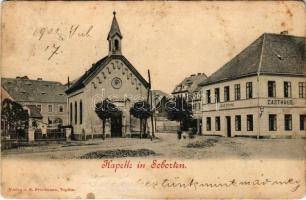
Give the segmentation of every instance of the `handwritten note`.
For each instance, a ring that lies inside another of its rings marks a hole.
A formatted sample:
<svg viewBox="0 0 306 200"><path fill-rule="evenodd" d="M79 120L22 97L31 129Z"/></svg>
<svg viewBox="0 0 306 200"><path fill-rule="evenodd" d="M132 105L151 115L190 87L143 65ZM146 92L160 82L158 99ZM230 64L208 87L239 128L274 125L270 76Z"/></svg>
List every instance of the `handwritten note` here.
<svg viewBox="0 0 306 200"><path fill-rule="evenodd" d="M164 178L161 180L150 180L143 178L139 178L136 183L146 187L149 187L153 189L171 188L174 189L184 189L193 188L194 190L205 189L203 188L210 189L217 188L222 189L220 188L242 187L240 188L247 187L253 187L255 186L260 187L264 187L283 186L290 189L290 192L294 192L298 190L301 186L301 181L293 178L282 179L273 179L265 177L261 177L256 179L251 179L247 178L243 179L233 179L225 180L217 182L209 182L197 180L197 178L191 178L188 180L184 180L177 176L178 177L174 177Z"/></svg>
<svg viewBox="0 0 306 200"><path fill-rule="evenodd" d="M39 42L43 42L44 40L47 44L42 48L44 49L39 49L39 51L43 51L47 53L47 60L51 60L60 55L64 53L63 46L67 40L72 40L85 39L91 37L91 33L93 32L94 26L92 25L87 26L78 24L76 25L61 26L55 27L51 27L47 26L39 27L35 28L32 35L35 40Z"/></svg>

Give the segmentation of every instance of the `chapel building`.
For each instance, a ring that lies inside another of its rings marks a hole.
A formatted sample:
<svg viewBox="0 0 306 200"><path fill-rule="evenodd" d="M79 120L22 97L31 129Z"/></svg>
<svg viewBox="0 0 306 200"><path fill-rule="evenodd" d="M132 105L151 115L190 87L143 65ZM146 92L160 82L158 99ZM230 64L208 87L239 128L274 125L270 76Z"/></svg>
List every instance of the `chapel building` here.
<svg viewBox="0 0 306 200"><path fill-rule="evenodd" d="M66 90L68 97L69 123L73 128L73 134L76 139L81 139L83 140L102 136L102 121L95 112L95 104L102 101L107 98L112 101L119 110L119 112L106 122L106 136L115 137L124 137L139 133L139 120L130 115L129 111L135 102L147 99L149 84L128 60L122 55L122 41L123 37L120 30L116 17L116 13L114 12L113 20L107 38L109 45L109 54L98 61Z"/></svg>

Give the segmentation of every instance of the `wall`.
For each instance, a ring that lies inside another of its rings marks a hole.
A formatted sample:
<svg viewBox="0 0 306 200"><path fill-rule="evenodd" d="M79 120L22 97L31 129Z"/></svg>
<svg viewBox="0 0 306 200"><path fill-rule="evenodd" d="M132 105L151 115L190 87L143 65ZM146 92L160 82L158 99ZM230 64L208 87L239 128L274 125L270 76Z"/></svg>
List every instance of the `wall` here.
<svg viewBox="0 0 306 200"><path fill-rule="evenodd" d="M80 101L82 98L84 112L83 113L83 125L73 124L75 133L80 135L84 129L85 134L102 134L102 123L95 113L94 108L96 103L102 101L106 98L111 99L117 99L117 102L113 103L123 112L123 129L125 134L129 134L129 130L127 130L130 126L130 116L129 112L130 108L134 103L142 98L146 99L147 95L147 90L143 84L140 81L127 67L120 59L115 59L110 62L92 78L89 81L84 88L73 93L69 95L69 102ZM111 83L114 77L120 78L122 82L120 89L115 89ZM109 133L110 130L108 126L106 130ZM136 119L131 121L137 121ZM135 123L135 127L137 126Z"/></svg>
<svg viewBox="0 0 306 200"><path fill-rule="evenodd" d="M256 76L234 80L203 87L204 95L206 95L206 90L211 88L211 94L214 94L214 88L220 87L220 103L216 104L215 103L207 104L206 96L204 96L204 102L202 110L202 118L203 122L202 128L203 134L210 134L226 136L225 116L230 116L231 118L232 136L239 135L283 136L288 135L292 136L303 135L304 131L299 130L299 115L306 112L305 99L298 98L298 82L302 82L306 80L302 77L278 76L271 76L261 75L257 81L257 76ZM272 80L276 81L276 98L268 98L268 88L267 84L268 80ZM283 81L290 81L292 86L292 98L284 98L283 93ZM277 114L277 131L269 131L269 114ZM285 131L284 126L284 114L292 114L292 125L293 129L290 131ZM246 99L246 82L250 82L251 80L253 84L253 99ZM246 114L253 114L253 131L246 131ZM240 83L241 100L234 101L234 85ZM241 115L241 131L235 131L235 115ZM224 102L224 86L230 86L230 101ZM221 131L215 131L215 116L221 116ZM283 100L291 102L291 104L269 104L269 100ZM206 117L211 116L211 131L206 131ZM210 101L214 102L213 97Z"/></svg>
<svg viewBox="0 0 306 200"><path fill-rule="evenodd" d="M306 103L305 98L299 98L299 87L298 82L306 82L304 77L285 76L270 76L264 75L260 77L260 88L261 86L260 95L260 104L263 110L261 120L261 135L283 136L285 135L298 136L298 135L302 136L306 133L300 130L299 115L306 114ZM269 79L276 82L276 98L268 98L268 83ZM269 131L269 124L268 122L269 118L269 114L277 114L277 131ZM286 131L284 124L284 114L292 114L292 131ZM286 81L291 81L291 88L292 98L284 98L284 91L283 82ZM284 104L280 103L274 104L268 103L273 100L285 100L286 102L290 102L290 104Z"/></svg>
<svg viewBox="0 0 306 200"><path fill-rule="evenodd" d="M50 103L32 102L18 102L21 104L26 106L27 105L41 105L41 113L43 117L43 123L48 123L48 118L53 119L57 117L57 118L61 118L63 120L63 124L66 125L68 124L68 120L67 113L68 113L67 104L66 102L60 103L56 103L48 102ZM53 105L53 112L49 112L48 107L48 105ZM62 105L64 109L63 108L63 112L59 112L59 105Z"/></svg>

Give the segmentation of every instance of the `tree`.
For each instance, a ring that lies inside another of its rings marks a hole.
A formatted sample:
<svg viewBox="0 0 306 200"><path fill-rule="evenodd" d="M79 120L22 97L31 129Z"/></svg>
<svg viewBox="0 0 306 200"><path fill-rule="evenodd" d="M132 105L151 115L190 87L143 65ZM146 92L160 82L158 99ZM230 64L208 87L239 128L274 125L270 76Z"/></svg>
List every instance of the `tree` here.
<svg viewBox="0 0 306 200"><path fill-rule="evenodd" d="M181 97L177 97L177 98L170 99L166 102L165 107L165 109L167 113L167 118L172 121L178 121L180 124L180 131L187 130L188 126L188 123L192 117L192 109L191 104L188 104L188 103L185 99Z"/></svg>
<svg viewBox="0 0 306 200"><path fill-rule="evenodd" d="M112 117L113 113L118 112L118 110L114 104L108 99L107 98L101 102L99 102L96 104L95 111L98 116L102 121L102 138L104 141L105 137L105 128L106 120Z"/></svg>
<svg viewBox="0 0 306 200"><path fill-rule="evenodd" d="M130 108L130 114L136 118L138 118L140 121L140 138L142 138L143 130L143 120L145 120L152 116L153 112L152 113L151 107L149 103L145 101L139 101L134 104L133 107Z"/></svg>
<svg viewBox="0 0 306 200"><path fill-rule="evenodd" d="M21 131L25 132L26 128L27 130L29 126L29 116L27 110L24 110L22 106L16 102L13 101L9 99L4 99L2 103L1 118L1 122L5 125L4 129L5 133L9 133L11 135L12 133L16 134L17 140L19 139L18 134Z"/></svg>

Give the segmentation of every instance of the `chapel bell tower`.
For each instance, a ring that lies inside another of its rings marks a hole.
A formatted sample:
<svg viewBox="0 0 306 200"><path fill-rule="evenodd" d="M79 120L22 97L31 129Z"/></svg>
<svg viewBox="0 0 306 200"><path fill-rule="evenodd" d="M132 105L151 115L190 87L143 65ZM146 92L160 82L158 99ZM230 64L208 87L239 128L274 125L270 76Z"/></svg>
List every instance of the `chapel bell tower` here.
<svg viewBox="0 0 306 200"><path fill-rule="evenodd" d="M113 15L114 15L113 18L110 31L109 32L107 39L109 43L109 55L120 55L122 54L121 49L121 44L122 36L119 27L116 17L116 13L114 10Z"/></svg>

